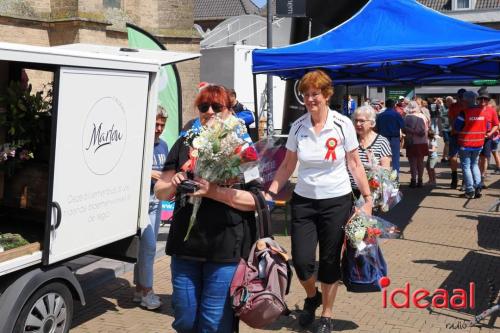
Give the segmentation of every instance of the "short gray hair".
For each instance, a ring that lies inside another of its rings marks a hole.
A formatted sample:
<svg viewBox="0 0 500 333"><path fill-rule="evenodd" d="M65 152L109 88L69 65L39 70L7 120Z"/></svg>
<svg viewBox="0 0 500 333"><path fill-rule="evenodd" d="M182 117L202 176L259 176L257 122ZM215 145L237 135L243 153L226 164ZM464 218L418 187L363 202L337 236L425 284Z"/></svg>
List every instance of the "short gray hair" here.
<svg viewBox="0 0 500 333"><path fill-rule="evenodd" d="M167 119L168 118L168 114L166 110L163 106L159 105L158 104L157 110L156 117L164 118Z"/></svg>
<svg viewBox="0 0 500 333"><path fill-rule="evenodd" d="M409 114L417 113L421 113L422 112L420 107L416 101L412 101L408 104L407 109Z"/></svg>
<svg viewBox="0 0 500 333"><path fill-rule="evenodd" d="M368 105L364 105L364 106L359 107L354 111L353 115L353 119L355 119L357 115L365 116L367 120L371 121L373 126L374 124L375 126L376 118L376 112L373 107L372 107Z"/></svg>

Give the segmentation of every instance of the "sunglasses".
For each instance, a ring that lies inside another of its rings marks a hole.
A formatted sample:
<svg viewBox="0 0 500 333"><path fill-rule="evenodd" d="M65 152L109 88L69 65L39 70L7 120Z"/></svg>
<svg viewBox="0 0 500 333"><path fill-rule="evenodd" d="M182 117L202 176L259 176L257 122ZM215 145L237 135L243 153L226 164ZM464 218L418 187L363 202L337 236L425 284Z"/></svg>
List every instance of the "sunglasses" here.
<svg viewBox="0 0 500 333"><path fill-rule="evenodd" d="M202 113L206 113L210 108L211 107L214 112L217 113L221 112L223 110L224 106L224 105L217 103L202 103L197 106L198 110Z"/></svg>

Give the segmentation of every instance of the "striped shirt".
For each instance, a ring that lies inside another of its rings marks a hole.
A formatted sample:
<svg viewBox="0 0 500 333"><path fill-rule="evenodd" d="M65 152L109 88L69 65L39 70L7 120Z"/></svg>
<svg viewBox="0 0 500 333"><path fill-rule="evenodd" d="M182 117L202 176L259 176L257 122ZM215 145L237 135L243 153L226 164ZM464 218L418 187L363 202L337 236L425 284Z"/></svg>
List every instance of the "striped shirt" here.
<svg viewBox="0 0 500 333"><path fill-rule="evenodd" d="M391 157L392 155L389 141L384 137L378 134L377 135L371 145L366 148L362 148L360 144L358 147L358 153L361 161L366 171L373 162L373 164L380 165L380 159L383 157ZM357 186L352 175L349 173L352 188L357 188Z"/></svg>

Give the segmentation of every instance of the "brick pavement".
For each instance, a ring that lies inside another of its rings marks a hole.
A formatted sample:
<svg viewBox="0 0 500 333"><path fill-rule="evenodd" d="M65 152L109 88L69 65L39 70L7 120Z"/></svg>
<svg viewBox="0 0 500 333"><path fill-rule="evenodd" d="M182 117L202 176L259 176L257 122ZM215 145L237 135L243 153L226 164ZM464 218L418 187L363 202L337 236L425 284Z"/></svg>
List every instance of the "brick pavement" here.
<svg viewBox="0 0 500 333"><path fill-rule="evenodd" d="M493 328L481 327L458 329L451 329L446 326L471 319L474 313L485 308L488 298L486 279L493 276L500 288L500 213L486 213L487 208L500 196L500 176L491 176L489 181L490 187L481 199L468 201L460 196L460 192L447 188L449 173L447 169L438 168L438 187L432 188L408 189L407 184L409 179L407 164L403 163L402 186L405 200L386 215L387 219L399 225L403 231L403 239L384 241L382 245L385 257L389 265L391 284L389 291L410 282L413 290L421 287L429 290L442 289L465 288L470 280L476 282L476 310L464 311L436 309L432 312L412 307L405 309L381 308L382 293L362 294L347 293L341 285L334 309L335 331L354 332L462 332L500 332L500 319L497 319ZM165 303L159 312L144 311L131 302L133 273L129 272L86 293L88 306L77 308L72 332L78 333L91 332L171 332L172 312L170 297L172 290L170 283L169 257L160 257L155 263L155 289ZM291 316L283 317L266 330L280 332L309 332L310 328L302 330L296 322L295 318L305 295L294 277L291 295L287 298L288 305L293 311ZM278 241L290 250L289 237L279 236ZM259 332L242 325L241 332ZM276 228L282 227L278 218Z"/></svg>

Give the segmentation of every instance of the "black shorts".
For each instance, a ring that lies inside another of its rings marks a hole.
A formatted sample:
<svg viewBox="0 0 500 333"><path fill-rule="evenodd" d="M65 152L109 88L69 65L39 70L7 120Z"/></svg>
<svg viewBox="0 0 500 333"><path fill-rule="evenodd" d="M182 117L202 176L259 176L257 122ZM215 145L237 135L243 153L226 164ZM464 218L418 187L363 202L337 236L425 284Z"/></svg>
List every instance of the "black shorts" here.
<svg viewBox="0 0 500 333"><path fill-rule="evenodd" d="M316 248L319 242L319 258L318 281L329 284L331 284L339 280L341 276L340 261L341 252L344 240L344 225L350 217L353 204L352 194L350 193L343 196L329 199L311 199L300 196L294 192L291 203L292 219L291 241L292 245L292 255L294 267L298 278L303 281L307 280L315 273L316 252Z"/></svg>

